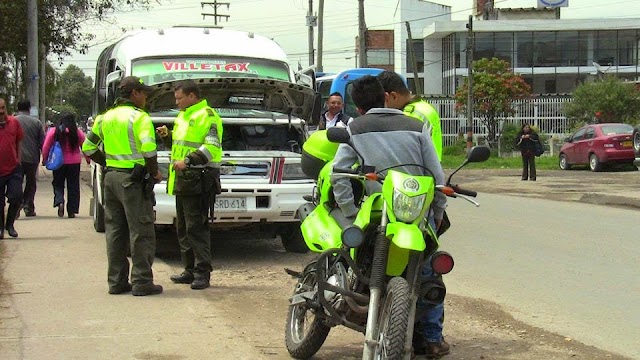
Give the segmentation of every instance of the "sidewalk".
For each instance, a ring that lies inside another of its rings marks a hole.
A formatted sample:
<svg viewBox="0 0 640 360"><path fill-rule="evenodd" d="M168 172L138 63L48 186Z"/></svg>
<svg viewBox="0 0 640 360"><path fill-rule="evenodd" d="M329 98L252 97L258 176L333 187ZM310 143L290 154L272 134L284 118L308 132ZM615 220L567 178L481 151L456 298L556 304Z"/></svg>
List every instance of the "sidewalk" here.
<svg viewBox="0 0 640 360"><path fill-rule="evenodd" d="M22 216L15 223L20 238L6 238L0 242L0 360L80 359L258 359L260 355L232 331L223 309L212 307L212 292L194 292L169 282L169 275L179 270L157 259L153 266L156 282L164 286L164 293L156 296L136 297L126 294L116 296L107 294L105 241L104 234L95 233L89 213L90 188L82 184L80 214L74 219L58 218L56 209L52 207L53 195L50 172L41 167L36 198L37 217L27 218Z"/></svg>

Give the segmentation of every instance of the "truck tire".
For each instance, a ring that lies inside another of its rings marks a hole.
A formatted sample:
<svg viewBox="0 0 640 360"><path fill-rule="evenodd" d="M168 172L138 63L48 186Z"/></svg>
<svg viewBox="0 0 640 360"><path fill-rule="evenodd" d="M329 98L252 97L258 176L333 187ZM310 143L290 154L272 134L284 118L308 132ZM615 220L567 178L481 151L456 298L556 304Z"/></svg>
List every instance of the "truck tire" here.
<svg viewBox="0 0 640 360"><path fill-rule="evenodd" d="M296 222L283 225L281 230L279 234L281 238L281 241L283 246L287 252L296 253L307 253L309 249L304 240L300 227L299 223Z"/></svg>
<svg viewBox="0 0 640 360"><path fill-rule="evenodd" d="M93 225L96 232L104 234L105 230L104 207L99 203L98 192L96 186L96 182L94 179L93 186L93 199L92 204L93 208L91 212L93 217Z"/></svg>

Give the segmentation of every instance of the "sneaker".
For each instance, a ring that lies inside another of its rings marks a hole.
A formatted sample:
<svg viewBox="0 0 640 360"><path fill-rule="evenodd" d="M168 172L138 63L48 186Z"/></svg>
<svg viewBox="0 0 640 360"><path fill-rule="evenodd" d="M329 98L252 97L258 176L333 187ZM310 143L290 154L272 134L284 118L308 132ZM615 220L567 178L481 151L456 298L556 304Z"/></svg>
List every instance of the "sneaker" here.
<svg viewBox="0 0 640 360"><path fill-rule="evenodd" d="M414 354L417 356L424 356L428 359L437 359L445 355L449 354L450 350L449 344L443 339L440 343L424 342L424 347L420 346L415 346L414 342Z"/></svg>
<svg viewBox="0 0 640 360"><path fill-rule="evenodd" d="M190 272L185 270L181 274L177 275L172 275L170 278L171 281L178 284L190 284L194 281L194 277L193 273Z"/></svg>
<svg viewBox="0 0 640 360"><path fill-rule="evenodd" d="M149 284L133 286L132 291L132 295L137 296L141 296L154 295L161 294L163 291L163 287L160 285L156 285L152 283Z"/></svg>
<svg viewBox="0 0 640 360"><path fill-rule="evenodd" d="M117 285L109 288L109 294L116 295L130 292L132 289L132 285L129 283L128 283L121 285Z"/></svg>

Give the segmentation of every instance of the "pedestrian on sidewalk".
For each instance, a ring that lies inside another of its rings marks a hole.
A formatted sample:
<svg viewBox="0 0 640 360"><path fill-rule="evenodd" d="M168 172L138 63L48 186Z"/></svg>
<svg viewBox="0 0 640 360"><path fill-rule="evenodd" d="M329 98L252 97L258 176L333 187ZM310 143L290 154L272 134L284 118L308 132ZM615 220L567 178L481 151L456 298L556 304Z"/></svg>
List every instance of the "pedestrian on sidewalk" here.
<svg viewBox="0 0 640 360"><path fill-rule="evenodd" d="M105 113L96 117L95 122L83 146L83 152L100 165L106 166L104 178L105 232L107 246L109 294L121 294L131 291L134 296L156 295L163 292L162 286L154 284L152 266L155 255L156 243L153 206L153 185L161 180L162 176L158 168L156 140L152 121L145 109L148 94L153 88L144 84L139 77L129 76L122 79L118 87L118 97L114 107ZM130 248L132 264L131 273L131 282L129 282L129 262L126 254ZM99 149L102 143L104 150Z"/></svg>
<svg viewBox="0 0 640 360"><path fill-rule="evenodd" d="M59 141L63 151L64 164L58 169L53 171L53 179L52 183L54 192L54 197L53 206L58 208L57 212L59 217L64 217L65 191L65 181L67 190L67 203L66 205L68 217L73 218L79 213L80 197L80 168L83 156L81 151L81 147L85 139L84 133L77 128L75 115L69 112L65 112L60 115L58 126L52 128L48 131L44 142L42 163L45 163L53 146L55 141Z"/></svg>
<svg viewBox="0 0 640 360"><path fill-rule="evenodd" d="M24 133L24 137L21 147L21 164L25 181L24 186L22 205L21 206L25 213L26 218L36 216L34 200L37 188L37 174L39 167L44 137L43 123L37 118L30 116L30 110L31 106L30 101L25 99L18 102L18 114L15 118L19 121ZM20 214L18 211L18 218Z"/></svg>
<svg viewBox="0 0 640 360"><path fill-rule="evenodd" d="M521 130L516 136L515 143L516 147L521 150L522 164L522 180L525 181L527 180L536 181L535 148L536 144L540 141L538 135L531 128L529 124L523 124Z"/></svg>
<svg viewBox="0 0 640 360"><path fill-rule="evenodd" d="M18 237L18 234L14 227L14 222L19 211L22 200L22 169L20 161L21 144L24 134L21 126L16 118L7 114L7 109L5 100L0 97L0 203L0 239L4 238L5 228L11 237ZM9 203L9 207L6 214L6 223L5 220L5 196Z"/></svg>

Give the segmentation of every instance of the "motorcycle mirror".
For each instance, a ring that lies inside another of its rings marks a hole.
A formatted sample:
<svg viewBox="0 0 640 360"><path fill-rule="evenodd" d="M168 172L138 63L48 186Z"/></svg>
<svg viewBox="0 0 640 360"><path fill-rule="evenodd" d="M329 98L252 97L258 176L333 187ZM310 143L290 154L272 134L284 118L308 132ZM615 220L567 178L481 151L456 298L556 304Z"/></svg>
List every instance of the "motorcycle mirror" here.
<svg viewBox="0 0 640 360"><path fill-rule="evenodd" d="M488 147L484 146L475 146L470 149L470 150L467 156L468 163L469 162L483 162L487 160L490 156L490 150Z"/></svg>
<svg viewBox="0 0 640 360"><path fill-rule="evenodd" d="M342 127L332 127L328 129L327 130L327 139L332 142L337 143L349 143L350 137L349 133L346 128Z"/></svg>

